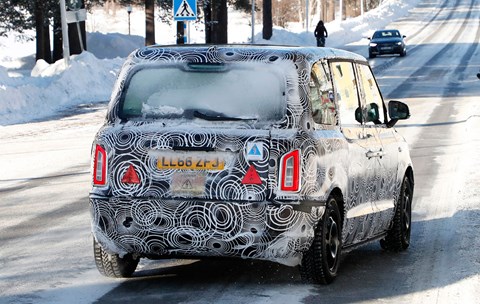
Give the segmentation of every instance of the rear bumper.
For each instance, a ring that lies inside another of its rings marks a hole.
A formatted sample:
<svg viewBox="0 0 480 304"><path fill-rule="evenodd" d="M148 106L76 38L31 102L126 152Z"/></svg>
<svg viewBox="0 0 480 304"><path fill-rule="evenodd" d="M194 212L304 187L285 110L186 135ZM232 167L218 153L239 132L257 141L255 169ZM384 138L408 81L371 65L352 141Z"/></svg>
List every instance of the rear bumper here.
<svg viewBox="0 0 480 304"><path fill-rule="evenodd" d="M268 260L291 266L301 263L302 253L309 248L313 240L316 224L323 214L324 206L310 206L306 208L305 204L275 204L267 202L202 202L190 200L161 200L105 198L90 196L90 208L92 219L92 229L94 236L106 251L118 254L135 253L145 257L183 256L202 257L213 256L236 257Z"/></svg>

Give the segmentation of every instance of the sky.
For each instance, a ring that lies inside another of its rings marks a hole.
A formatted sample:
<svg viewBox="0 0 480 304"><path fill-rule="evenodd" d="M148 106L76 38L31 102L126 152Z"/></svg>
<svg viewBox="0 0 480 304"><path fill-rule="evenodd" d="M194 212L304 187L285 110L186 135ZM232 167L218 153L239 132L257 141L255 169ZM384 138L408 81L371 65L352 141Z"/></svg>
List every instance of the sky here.
<svg viewBox="0 0 480 304"><path fill-rule="evenodd" d="M144 12L141 7L134 7L130 17L131 35L128 35L128 12L124 9L120 9L115 12L101 8L95 9L87 15L87 51L79 55L72 55L68 68L62 59L50 65L42 60L35 62L35 41L25 41L22 35L12 32L6 37L0 37L0 131L2 126L24 123L56 116L60 111L79 105L105 102L110 99L111 92L118 73L126 57L135 49L143 46L145 29ZM367 12L362 16L342 21L334 21L325 24L329 34L326 43L327 47L341 48L348 43L363 43L368 46L368 37L377 29L382 29L391 22L407 14L409 9L414 7L421 0L385 0L378 8ZM271 44L315 46L316 42L313 33L318 18L312 18L308 31L298 24L288 24L286 28L274 27L272 39L262 40L262 23L256 23L254 29L255 33L254 42L260 44ZM252 30L251 25L251 15L229 10L228 43L250 43ZM156 25L156 44L175 44L176 25L161 24L157 19ZM203 24L190 22L190 34L188 43L204 43ZM29 36L34 37L34 32L28 32Z"/></svg>

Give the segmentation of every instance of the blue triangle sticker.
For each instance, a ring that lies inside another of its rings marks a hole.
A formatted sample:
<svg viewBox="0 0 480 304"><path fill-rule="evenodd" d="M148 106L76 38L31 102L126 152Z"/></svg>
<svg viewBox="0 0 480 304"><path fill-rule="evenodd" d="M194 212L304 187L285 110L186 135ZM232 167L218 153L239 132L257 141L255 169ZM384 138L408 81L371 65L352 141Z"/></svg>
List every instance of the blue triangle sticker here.
<svg viewBox="0 0 480 304"><path fill-rule="evenodd" d="M263 160L264 154L265 152L264 147L264 143L262 142L247 142L245 153L246 153L246 159L250 161L250 160L255 161L259 161Z"/></svg>
<svg viewBox="0 0 480 304"><path fill-rule="evenodd" d="M255 145L257 144L253 145L248 154L249 155L261 156L260 150L259 150L257 145Z"/></svg>

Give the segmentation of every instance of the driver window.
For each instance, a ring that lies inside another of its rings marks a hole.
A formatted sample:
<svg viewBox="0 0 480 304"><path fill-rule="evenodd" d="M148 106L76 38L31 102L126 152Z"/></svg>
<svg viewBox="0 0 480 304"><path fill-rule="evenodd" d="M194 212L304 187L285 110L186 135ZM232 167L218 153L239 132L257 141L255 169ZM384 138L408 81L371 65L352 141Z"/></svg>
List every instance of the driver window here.
<svg viewBox="0 0 480 304"><path fill-rule="evenodd" d="M328 68L328 66L324 63L318 62L313 65L311 75L309 86L310 89L309 94L312 110L312 116L314 121L319 124L336 125L336 111L334 101L333 89Z"/></svg>

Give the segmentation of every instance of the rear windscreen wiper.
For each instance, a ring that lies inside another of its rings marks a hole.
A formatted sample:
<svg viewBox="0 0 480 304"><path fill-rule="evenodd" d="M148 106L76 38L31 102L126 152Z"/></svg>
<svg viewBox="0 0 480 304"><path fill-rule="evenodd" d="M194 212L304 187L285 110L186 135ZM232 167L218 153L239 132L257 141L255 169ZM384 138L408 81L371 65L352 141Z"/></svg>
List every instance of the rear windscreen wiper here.
<svg viewBox="0 0 480 304"><path fill-rule="evenodd" d="M194 109L193 114L194 117L210 121L230 121L251 120L256 120L256 118L249 118L233 117L227 116L221 113L213 111L203 111L195 110Z"/></svg>

